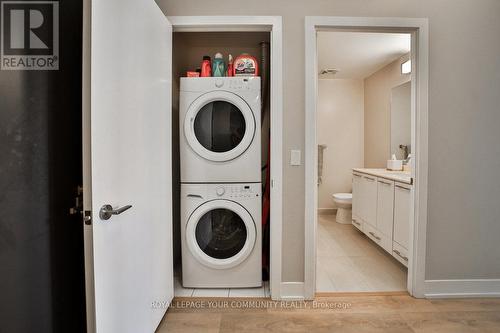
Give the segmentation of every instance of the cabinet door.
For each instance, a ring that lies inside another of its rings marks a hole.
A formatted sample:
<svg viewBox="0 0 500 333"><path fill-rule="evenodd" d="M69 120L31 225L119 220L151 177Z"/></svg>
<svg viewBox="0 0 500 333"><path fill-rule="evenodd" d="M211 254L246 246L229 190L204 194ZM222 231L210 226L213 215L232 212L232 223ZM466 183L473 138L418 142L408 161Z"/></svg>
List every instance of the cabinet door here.
<svg viewBox="0 0 500 333"><path fill-rule="evenodd" d="M361 207L362 201L362 176L359 174L353 173L352 186L352 211L353 219L362 219Z"/></svg>
<svg viewBox="0 0 500 333"><path fill-rule="evenodd" d="M368 223L374 227L376 227L377 202L377 184L376 177L372 176L363 176L363 183L362 187L363 191L362 202L362 213L364 221Z"/></svg>
<svg viewBox="0 0 500 333"><path fill-rule="evenodd" d="M377 202L377 220L376 225L377 229L392 240L393 226L393 215L394 193L394 182L392 181L381 178L377 178L377 191L378 195Z"/></svg>
<svg viewBox="0 0 500 333"><path fill-rule="evenodd" d="M411 188L406 185L395 183L394 210L394 241L408 250L409 234L410 212Z"/></svg>

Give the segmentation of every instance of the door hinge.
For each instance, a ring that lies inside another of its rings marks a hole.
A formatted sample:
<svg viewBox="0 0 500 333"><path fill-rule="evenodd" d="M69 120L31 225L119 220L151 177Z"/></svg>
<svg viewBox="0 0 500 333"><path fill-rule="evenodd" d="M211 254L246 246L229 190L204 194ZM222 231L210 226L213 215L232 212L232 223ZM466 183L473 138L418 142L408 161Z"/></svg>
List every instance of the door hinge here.
<svg viewBox="0 0 500 333"><path fill-rule="evenodd" d="M75 205L75 206L70 208L69 211L70 215L81 215L85 224L90 225L91 223L91 211L83 211L83 186L79 185L76 190Z"/></svg>
<svg viewBox="0 0 500 333"><path fill-rule="evenodd" d="M84 211L83 218L85 224L87 225L91 225L92 223L92 212L90 211Z"/></svg>
<svg viewBox="0 0 500 333"><path fill-rule="evenodd" d="M69 211L70 215L81 214L83 210L83 187L79 185L77 188L76 193L75 202L75 206L70 208Z"/></svg>

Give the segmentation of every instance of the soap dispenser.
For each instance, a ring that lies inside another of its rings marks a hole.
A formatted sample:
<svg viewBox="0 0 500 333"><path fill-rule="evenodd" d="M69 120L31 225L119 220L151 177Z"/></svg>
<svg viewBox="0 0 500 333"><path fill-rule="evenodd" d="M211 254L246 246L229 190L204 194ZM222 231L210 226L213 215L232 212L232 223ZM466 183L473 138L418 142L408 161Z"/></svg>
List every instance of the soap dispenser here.
<svg viewBox="0 0 500 333"><path fill-rule="evenodd" d="M392 154L392 156L390 160L387 160L387 169L393 171L400 171L403 169L403 165L402 160L397 160L396 155L394 154Z"/></svg>

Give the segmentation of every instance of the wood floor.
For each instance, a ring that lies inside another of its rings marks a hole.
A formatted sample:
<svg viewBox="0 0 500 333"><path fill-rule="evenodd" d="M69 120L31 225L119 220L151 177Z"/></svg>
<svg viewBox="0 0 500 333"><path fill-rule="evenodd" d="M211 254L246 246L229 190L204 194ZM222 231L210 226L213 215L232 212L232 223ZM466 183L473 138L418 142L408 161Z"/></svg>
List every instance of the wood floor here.
<svg viewBox="0 0 500 333"><path fill-rule="evenodd" d="M468 332L487 333L500 332L500 299L470 299L428 300L416 299L406 295L391 295L387 296L355 294L342 294L337 297L319 297L313 302L273 302L269 299L258 298L254 299L228 298L176 298L173 302L174 308L170 308L156 332L307 332L311 333L322 332L376 333L407 332L457 333ZM253 301L263 303L241 303ZM188 304L184 302L199 302Z"/></svg>

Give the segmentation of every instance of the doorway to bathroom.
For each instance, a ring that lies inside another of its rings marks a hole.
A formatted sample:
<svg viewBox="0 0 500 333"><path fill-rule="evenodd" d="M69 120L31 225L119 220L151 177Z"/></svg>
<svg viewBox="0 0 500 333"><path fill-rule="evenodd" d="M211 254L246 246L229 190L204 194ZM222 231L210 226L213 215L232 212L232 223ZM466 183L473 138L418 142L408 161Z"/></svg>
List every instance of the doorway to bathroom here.
<svg viewBox="0 0 500 333"><path fill-rule="evenodd" d="M413 22L412 28L391 27L391 23L384 25L383 19L366 19L376 24L349 24L349 18L306 18L306 176L306 228L305 295L316 295L341 292L359 292L408 293L418 296L418 287L413 281L423 282L423 269L414 269L418 264L416 237L419 233L415 220L419 212L415 205L421 198L415 195L420 186L427 178L419 178L423 170L416 157L421 158L423 145L416 141L425 122L417 114L426 104L418 104L419 98L425 97L418 88L421 67L416 67L422 59L417 39L424 35L425 22ZM331 20L332 24L314 24Z"/></svg>

